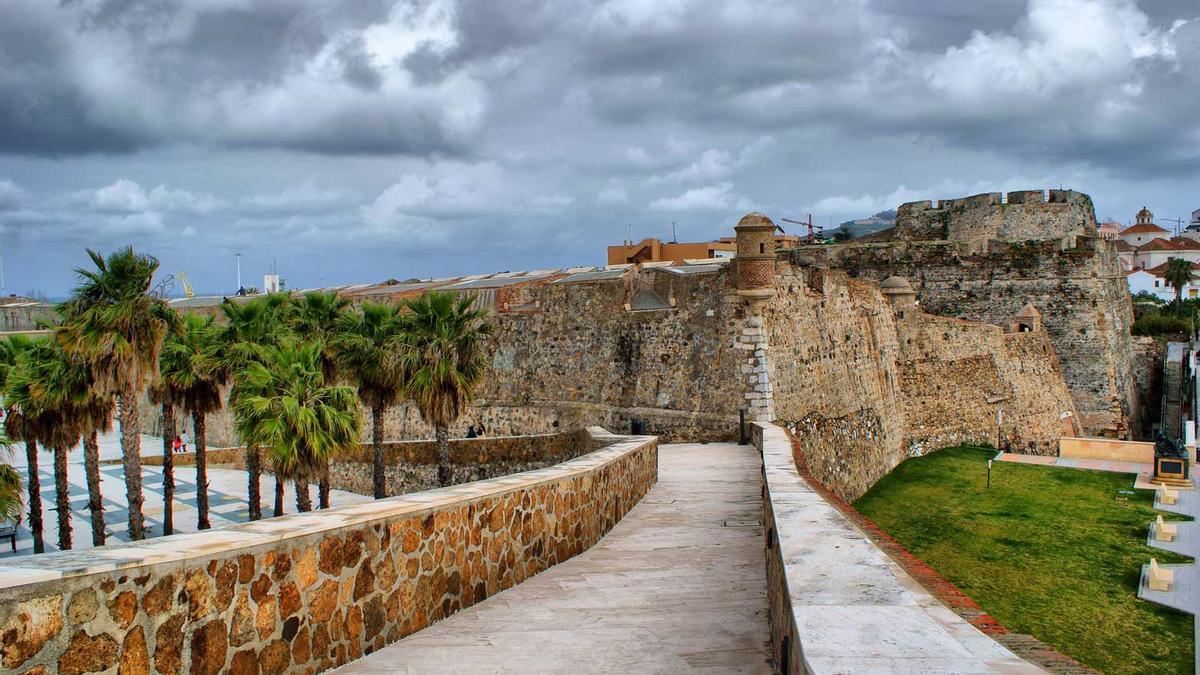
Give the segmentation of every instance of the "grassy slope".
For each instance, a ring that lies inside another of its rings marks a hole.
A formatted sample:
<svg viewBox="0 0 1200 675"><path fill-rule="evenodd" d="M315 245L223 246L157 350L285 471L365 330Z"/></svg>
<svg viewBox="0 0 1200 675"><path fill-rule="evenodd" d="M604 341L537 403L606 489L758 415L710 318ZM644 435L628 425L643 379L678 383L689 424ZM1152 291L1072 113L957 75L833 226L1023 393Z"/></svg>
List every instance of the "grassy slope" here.
<svg viewBox="0 0 1200 675"><path fill-rule="evenodd" d="M1151 492L1119 496L1117 491L1131 489L1130 475L995 462L990 490L986 488L986 461L995 451L972 448L951 448L904 462L854 504L865 515L962 590L1012 631L1031 634L1085 664L1111 674L1191 672L1193 661L1193 617L1135 598L1141 565L1154 555L1162 564L1188 560L1144 545L1149 523L1154 517Z"/></svg>

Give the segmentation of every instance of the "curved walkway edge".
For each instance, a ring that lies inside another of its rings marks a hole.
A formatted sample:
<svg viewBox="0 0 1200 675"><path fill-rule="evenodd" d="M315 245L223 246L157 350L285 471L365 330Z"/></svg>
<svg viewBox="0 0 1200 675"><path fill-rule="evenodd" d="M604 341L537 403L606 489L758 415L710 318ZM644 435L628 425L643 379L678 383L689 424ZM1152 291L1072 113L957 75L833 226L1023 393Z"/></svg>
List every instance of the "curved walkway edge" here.
<svg viewBox="0 0 1200 675"><path fill-rule="evenodd" d="M765 482L763 502L767 532L767 575L773 657L785 673L833 673L856 672L1036 673L1045 671L1015 655L938 601L800 476L793 459L791 442L786 432L773 424L755 423L753 440L762 453Z"/></svg>
<svg viewBox="0 0 1200 675"><path fill-rule="evenodd" d="M752 447L715 443L666 445L659 447L659 481L601 541L582 553L480 603L340 669L339 673L664 673L704 671L716 673L772 673L767 647L765 580L761 547L759 458Z"/></svg>

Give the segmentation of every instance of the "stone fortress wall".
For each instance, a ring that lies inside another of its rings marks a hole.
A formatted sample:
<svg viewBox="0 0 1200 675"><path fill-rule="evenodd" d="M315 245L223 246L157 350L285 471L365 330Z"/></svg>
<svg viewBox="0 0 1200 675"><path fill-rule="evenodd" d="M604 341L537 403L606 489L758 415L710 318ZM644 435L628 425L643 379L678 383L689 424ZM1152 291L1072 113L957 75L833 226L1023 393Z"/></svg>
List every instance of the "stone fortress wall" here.
<svg viewBox="0 0 1200 675"><path fill-rule="evenodd" d="M596 439L608 447L550 468L408 496L271 519L211 531L38 556L27 568L9 564L0 570L0 671L16 673L273 673L317 673L351 661L505 589L592 546L632 508L657 480L657 443L652 437L616 437L595 429Z"/></svg>
<svg viewBox="0 0 1200 675"><path fill-rule="evenodd" d="M963 256L960 247L980 241L928 239L806 247L777 260L767 244L774 224L759 214L749 216L737 225L745 260L681 266L649 265L528 273L528 280L510 283L512 276L443 285L454 292L475 294L493 313L495 333L492 366L471 410L450 431L461 438L469 424L484 424L489 435L550 433L593 425L625 430L635 421L665 441L737 438L739 409L750 419L781 421L806 440L814 473L845 499L854 499L905 458L956 443L997 443L1024 452L1053 453L1059 434L1093 430L1134 416L1128 328L1132 310L1122 280L1101 275L1116 260L1106 243L1086 234L1095 230L1089 198L1058 190L1042 200L1032 191L906 206L898 228L920 237L1050 236L1057 238L1012 242L986 241L986 252ZM388 410L384 432L387 439L428 438L433 434L409 404ZM1047 331L1010 335L1014 317L1031 302ZM901 298L876 282L897 274L909 278L914 288ZM210 429L229 429L227 414L210 421ZM1008 420L997 429L996 410Z"/></svg>
<svg viewBox="0 0 1200 675"><path fill-rule="evenodd" d="M1094 212L1090 198L1077 192L1051 190L1048 197L1038 191L1009 193L1006 200L996 193L937 203L917 202L900 206L896 229L840 245L803 247L791 253L794 261L846 270L850 275L879 282L895 274L907 278L917 291L921 310L934 315L1003 325L1028 302L1036 306L1061 362L1062 372L1074 399L1083 432L1090 434L1124 435L1143 426L1140 402L1147 397L1135 380L1134 348L1129 331L1133 321L1132 304L1114 245L1097 237Z"/></svg>
<svg viewBox="0 0 1200 675"><path fill-rule="evenodd" d="M1075 408L1065 388L1062 368L1044 334L1012 337L997 325L940 319L915 306L899 311L876 283L788 258L752 268L766 304L760 313L740 295L737 265L698 265L688 269L647 266L538 279L514 310L497 309L492 367L473 407L450 431L461 438L468 424L484 423L489 435L549 433L595 425L628 430L633 419L664 440L737 438L739 409L749 418L781 421L806 441L814 473L845 499L854 499L906 457L960 442L996 443L995 410L1001 407L1010 421L1003 429L1005 446L1028 452L1052 452L1062 427L1060 416L1075 417ZM390 408L385 418L387 439L428 438L433 435L409 404ZM223 412L208 425L214 429L230 428ZM1006 327L1018 309L992 320Z"/></svg>
<svg viewBox="0 0 1200 675"><path fill-rule="evenodd" d="M811 472L845 500L855 499L904 459L958 443L997 444L996 409L1005 410L1004 445L1015 451L1052 455L1063 430L1070 432L1075 409L1049 338L1044 332L1008 333L998 326L936 317L912 308L897 307L876 283L849 277L844 271L779 264L776 292L765 311L776 422L791 430L805 449Z"/></svg>
<svg viewBox="0 0 1200 675"><path fill-rule="evenodd" d="M1035 190L1004 193L986 193L963 198L941 200L935 204L931 201L909 202L897 208L895 238L905 240L942 240L958 242L963 253L983 253L991 241L1058 240L1064 248L1073 248L1077 236L1097 236L1094 208L1089 196L1070 190Z"/></svg>

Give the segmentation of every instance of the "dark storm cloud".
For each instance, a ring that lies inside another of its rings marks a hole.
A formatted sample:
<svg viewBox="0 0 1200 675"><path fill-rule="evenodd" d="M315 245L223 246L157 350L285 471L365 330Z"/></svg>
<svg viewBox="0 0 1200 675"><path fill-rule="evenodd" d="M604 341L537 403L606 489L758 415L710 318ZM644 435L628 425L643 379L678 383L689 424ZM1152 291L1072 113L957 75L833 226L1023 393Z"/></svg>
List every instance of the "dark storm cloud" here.
<svg viewBox="0 0 1200 675"><path fill-rule="evenodd" d="M55 155L134 151L142 147L183 142L240 147L280 147L320 153L390 153L394 154L461 153L478 132L487 92L465 77L426 86L412 82L397 56L386 53L396 44L441 34L438 23L448 20L425 6L391 2L305 2L278 0L202 4L122 0L99 3L71 2L55 6L36 0L13 0L0 24L0 152ZM375 29L375 45L367 46L363 37Z"/></svg>
<svg viewBox="0 0 1200 675"><path fill-rule="evenodd" d="M315 283L595 262L606 244L634 233L707 238L723 234L746 208L836 220L869 214L907 199L947 197L969 192L1068 185L1093 192L1102 210L1119 214L1158 199L1183 213L1200 169L1200 12L1193 0L1000 0L986 3L945 0L360 0L77 0L8 0L0 26L0 231L39 246L117 245L135 239L183 265L190 256L228 257L235 250L296 266ZM322 261L317 251L358 252L351 266ZM187 272L203 284L202 267Z"/></svg>
<svg viewBox="0 0 1200 675"><path fill-rule="evenodd" d="M94 115L86 96L69 73L66 38L38 12L24 13L6 8L0 24L0 152L63 155L81 152L114 152L131 151L151 140L144 134L122 128Z"/></svg>

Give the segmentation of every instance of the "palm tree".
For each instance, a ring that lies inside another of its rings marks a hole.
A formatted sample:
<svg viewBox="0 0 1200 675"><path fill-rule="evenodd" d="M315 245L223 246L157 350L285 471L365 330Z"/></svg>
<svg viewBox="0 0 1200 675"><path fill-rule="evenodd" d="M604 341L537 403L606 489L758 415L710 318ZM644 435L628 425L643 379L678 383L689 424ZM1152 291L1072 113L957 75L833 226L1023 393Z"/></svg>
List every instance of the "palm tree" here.
<svg viewBox="0 0 1200 675"><path fill-rule="evenodd" d="M67 453L80 441L83 419L76 405L73 389L82 369L73 364L55 341L41 341L22 354L15 368L9 375L5 393L6 399L21 418L31 422L26 428L25 433L32 429L38 441L53 449L58 527L58 549L66 550L72 549L72 533L68 478ZM104 526L101 515L100 530Z"/></svg>
<svg viewBox="0 0 1200 675"><path fill-rule="evenodd" d="M1167 284L1174 289L1177 306L1181 299L1183 288L1191 283L1195 275L1192 265L1189 261L1178 258L1171 258L1164 272L1164 278Z"/></svg>
<svg viewBox="0 0 1200 675"><path fill-rule="evenodd" d="M194 314L185 314L178 329L168 334L162 347L159 366L163 399L169 401L191 415L195 440L195 462L197 491L198 530L210 529L206 457L206 416L222 408L221 391L224 381L224 370L216 361L218 336L213 317L204 318Z"/></svg>
<svg viewBox="0 0 1200 675"><path fill-rule="evenodd" d="M128 531L132 541L145 538L140 451L139 397L143 388L157 373L159 351L164 337L178 318L164 301L148 294L159 264L156 258L135 253L132 247L125 247L105 257L89 249L88 254L96 270L76 268L80 282L69 301L63 307L64 324L55 330L68 353L81 357L91 365L104 388L117 396L125 484L129 518Z"/></svg>
<svg viewBox="0 0 1200 675"><path fill-rule="evenodd" d="M235 378L234 413L239 434L246 444L268 449L276 475L296 481L297 507L302 512L312 509L308 494L308 482L322 474L331 459L339 453L358 444L361 424L361 412L352 387L327 385L321 367L321 345L312 342L300 347L288 340L281 347L266 347L263 360L250 363Z"/></svg>
<svg viewBox="0 0 1200 675"><path fill-rule="evenodd" d="M343 317L348 311L350 301L339 296L334 291L309 291L295 300L292 321L293 331L307 340L319 341L322 345L321 354L321 367L327 383L335 383L338 378L338 362L334 343Z"/></svg>
<svg viewBox="0 0 1200 675"><path fill-rule="evenodd" d="M334 291L311 291L304 294L294 303L293 328L297 334L320 345L321 367L326 382L332 384L337 383L339 378L335 343L341 319L347 312L351 301L339 296ZM327 466L319 475L319 504L321 509L330 508L330 485Z"/></svg>
<svg viewBox="0 0 1200 675"><path fill-rule="evenodd" d="M212 346L215 354L210 364L220 369L223 380L228 381L250 364L261 361L266 348L278 345L290 335L290 319L293 312L291 296L285 293L271 293L241 304L227 298L220 307L225 321ZM248 493L249 519L256 520L261 518L261 492L260 488L261 468L259 448L243 439L245 446L245 464L248 476ZM274 516L283 514L283 484L277 475L275 485ZM237 389L232 387L229 392L229 408L234 409Z"/></svg>
<svg viewBox="0 0 1200 675"><path fill-rule="evenodd" d="M443 487L451 483L448 427L460 417L473 399L475 388L482 382L488 363L486 343L491 334L491 326L486 319L486 310L473 307L474 296L466 295L456 299L453 293L432 291L405 304L409 312L404 318L404 351L402 355L406 393L415 403L424 421L434 427L439 455L439 482Z"/></svg>
<svg viewBox="0 0 1200 675"><path fill-rule="evenodd" d="M99 470L99 451L98 432L111 430L112 413L115 403L112 396L99 387L88 364L65 353L57 342L44 342L28 351L23 368L19 368L17 381L28 387L29 393L18 392L14 401L27 407L41 410L51 428L42 430L43 441L55 449L57 466L61 458L64 474L55 478L66 488L66 453L83 437L84 459L93 546L103 546L106 538ZM28 398L22 403L21 396Z"/></svg>
<svg viewBox="0 0 1200 675"><path fill-rule="evenodd" d="M364 303L360 311L347 313L340 319L335 345L341 370L357 387L359 399L371 412L373 468L373 493L376 500L386 496L383 444L383 417L387 407L396 404L404 394L404 371L400 356L403 346L400 342L403 324L395 307L383 304Z"/></svg>
<svg viewBox="0 0 1200 675"><path fill-rule="evenodd" d="M173 534L173 503L175 483L173 469L173 459L174 455L173 442L176 435L175 405L171 397L171 393L161 379L151 385L148 389L148 396L151 402L161 406L162 424L163 456L163 536Z"/></svg>
<svg viewBox="0 0 1200 675"><path fill-rule="evenodd" d="M6 462L0 462L0 521L19 521L23 507L22 485L19 471L14 467ZM10 447L6 438L0 438L0 458L9 459Z"/></svg>
<svg viewBox="0 0 1200 675"><path fill-rule="evenodd" d="M25 336L15 335L0 342L0 382L3 386L5 402L5 433L8 438L25 443L28 478L27 482L29 515L29 524L34 552L41 553L45 551L38 465L38 419L13 405L8 396L8 388L11 377L24 353L33 347L37 342Z"/></svg>

